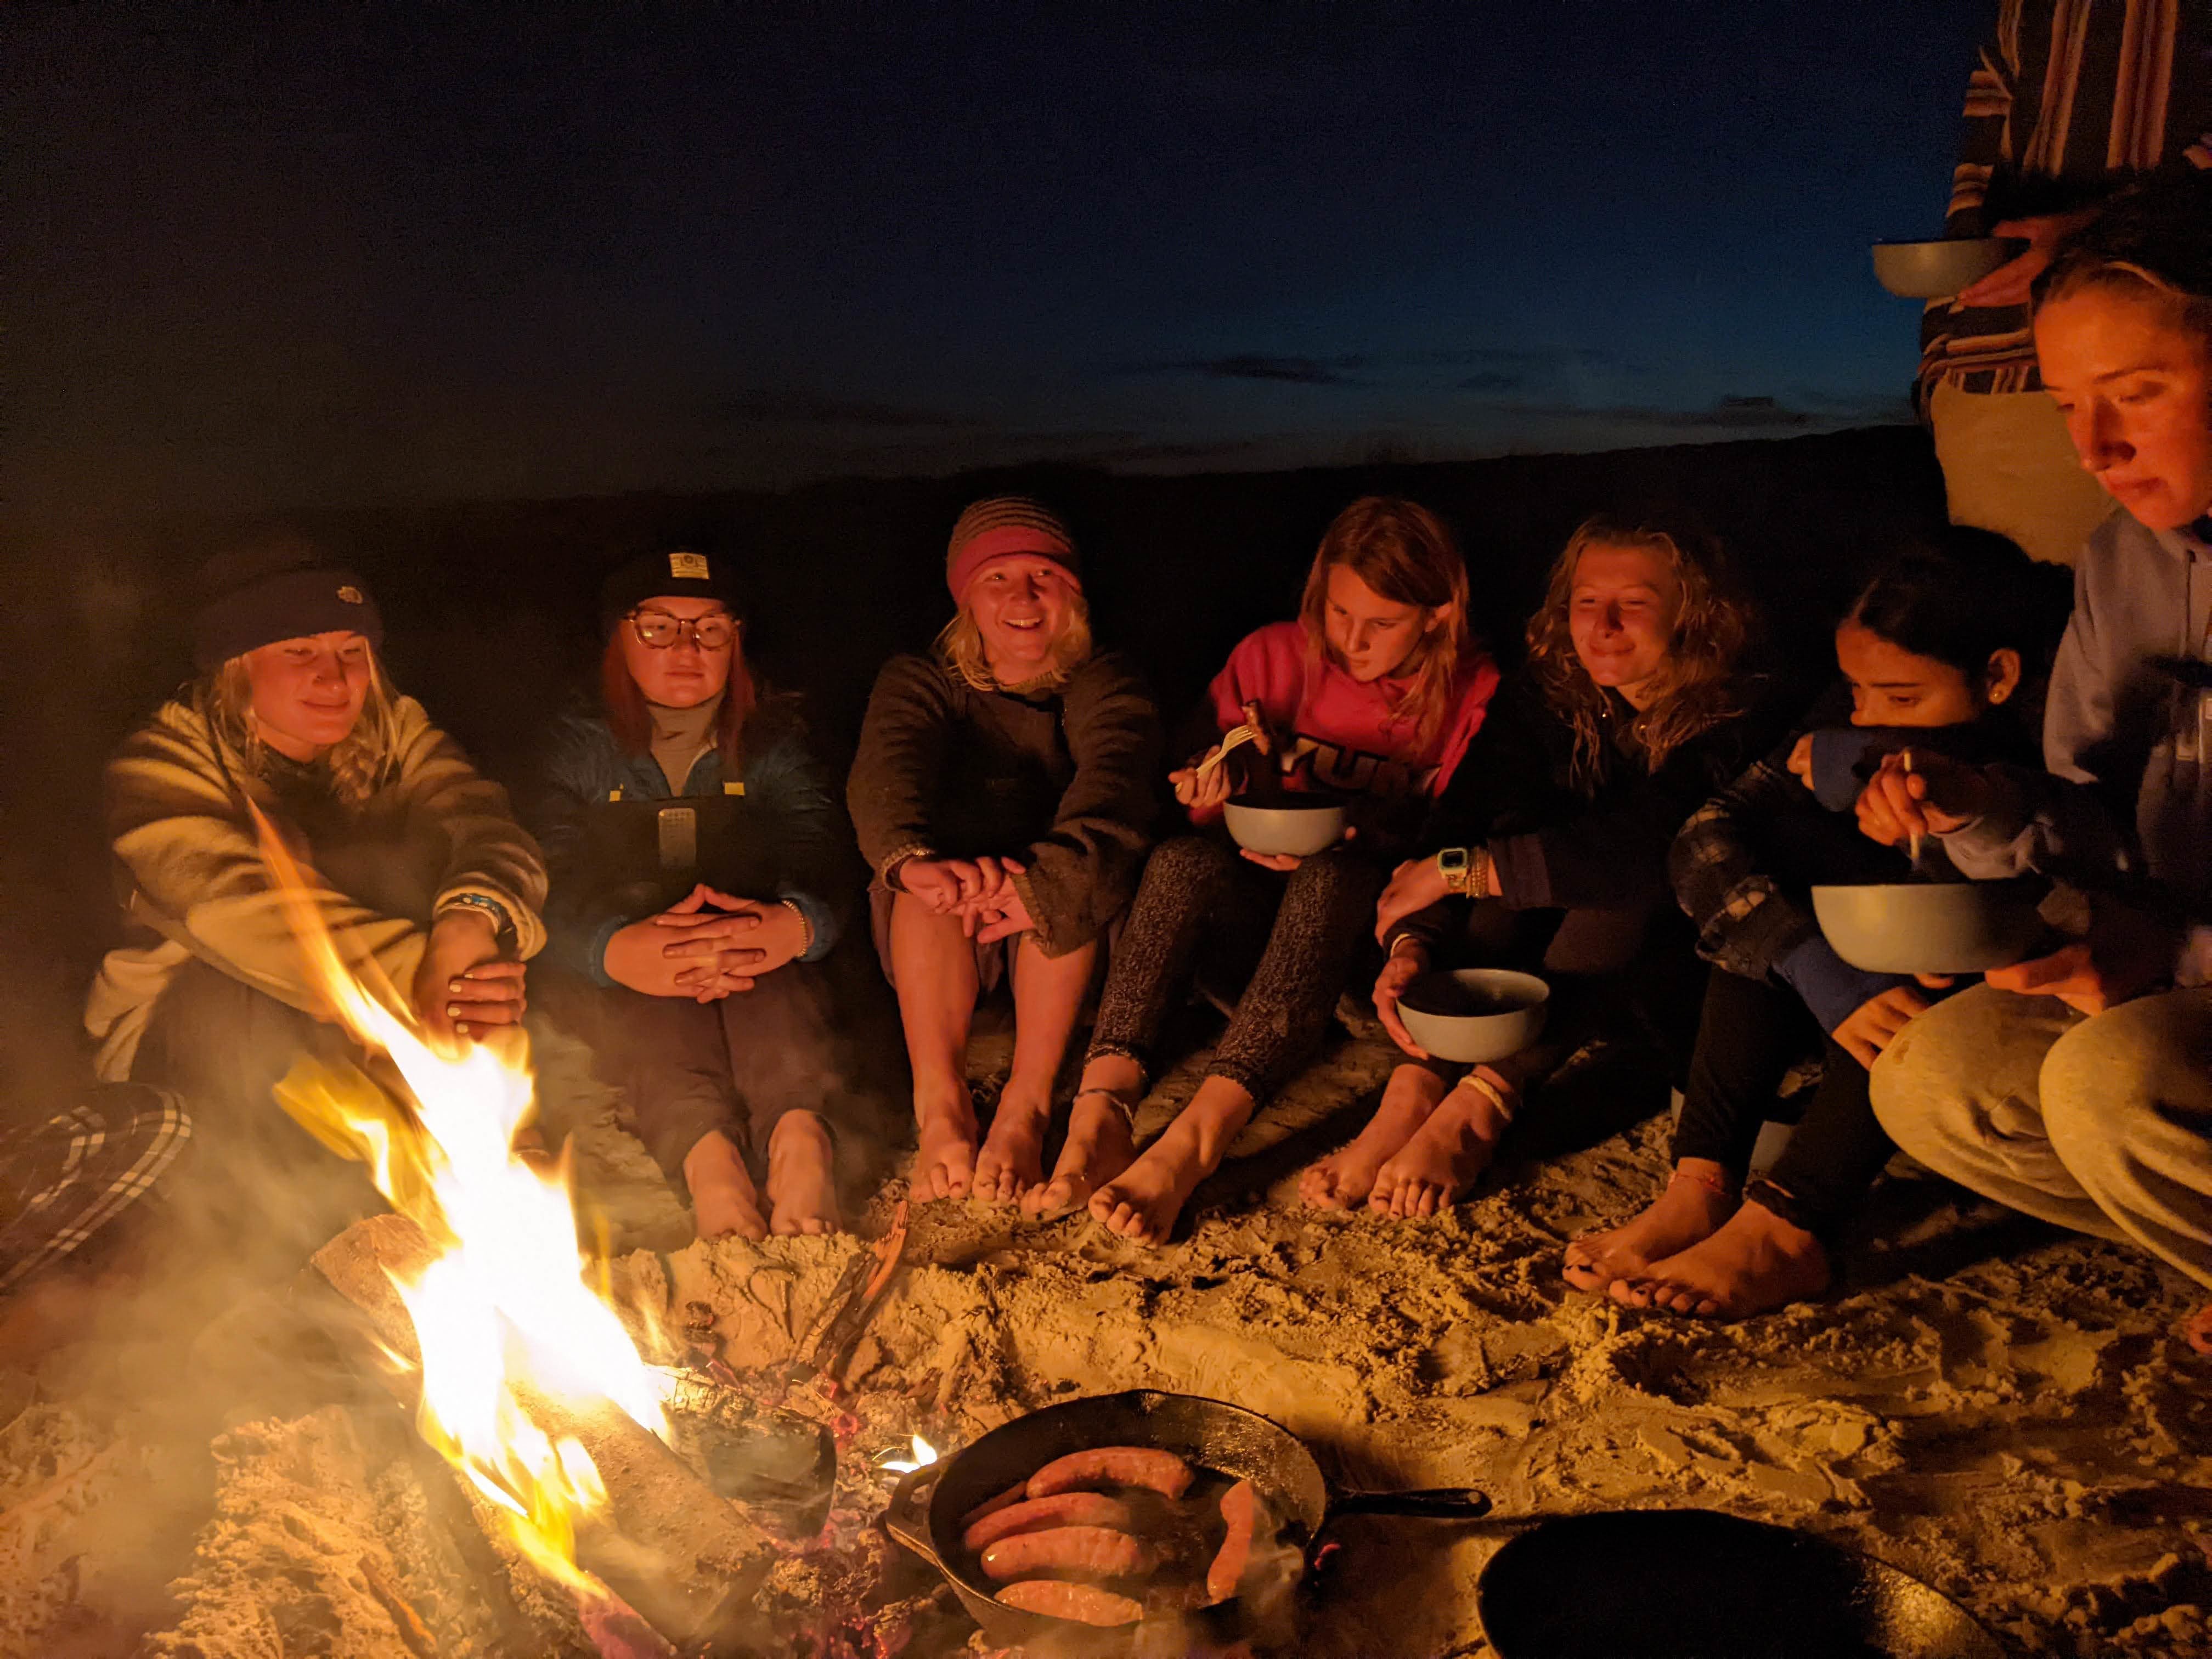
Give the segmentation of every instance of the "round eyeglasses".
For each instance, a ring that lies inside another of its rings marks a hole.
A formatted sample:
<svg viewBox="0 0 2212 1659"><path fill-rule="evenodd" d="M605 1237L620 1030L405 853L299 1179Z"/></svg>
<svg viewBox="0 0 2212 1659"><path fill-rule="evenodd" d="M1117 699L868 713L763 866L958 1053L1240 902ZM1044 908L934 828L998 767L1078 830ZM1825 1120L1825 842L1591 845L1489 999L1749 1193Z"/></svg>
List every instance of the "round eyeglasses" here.
<svg viewBox="0 0 2212 1659"><path fill-rule="evenodd" d="M627 617L636 638L649 648L667 649L685 640L701 651L717 652L729 647L739 629L736 620L724 614L714 614L696 619L682 618L658 611L635 611Z"/></svg>

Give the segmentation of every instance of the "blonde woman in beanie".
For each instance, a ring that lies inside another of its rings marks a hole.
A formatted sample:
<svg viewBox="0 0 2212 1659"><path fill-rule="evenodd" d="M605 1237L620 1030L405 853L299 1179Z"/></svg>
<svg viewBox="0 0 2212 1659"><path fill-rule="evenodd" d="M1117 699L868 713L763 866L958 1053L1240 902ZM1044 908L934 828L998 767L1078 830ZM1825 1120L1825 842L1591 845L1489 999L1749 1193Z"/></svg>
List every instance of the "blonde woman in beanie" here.
<svg viewBox="0 0 2212 1659"><path fill-rule="evenodd" d="M1156 704L1127 659L1092 647L1078 550L1065 523L1038 502L1011 495L978 501L959 517L948 547L946 575L957 611L931 653L894 657L875 682L848 789L860 847L875 872L871 908L878 951L896 991L913 1074L919 1147L912 1184L918 1195L1013 1203L1042 1180L1042 1152L1055 1079L1107 929L1133 896L1148 848L1160 740ZM982 1146L964 1065L974 1006L1001 977L1011 981L1017 1024L1012 1066Z"/></svg>
<svg viewBox="0 0 2212 1659"><path fill-rule="evenodd" d="M276 1108L270 1089L302 1051L346 1049L325 1011L256 836L257 808L303 864L312 906L349 969L396 988L436 1040L466 1041L522 1018L525 959L540 947L545 878L536 845L510 815L503 790L481 777L416 702L394 691L380 665L381 621L364 582L287 541L249 547L210 562L193 631L198 678L126 740L106 768L106 804L129 937L102 963L85 1015L104 1080L150 1083L181 1094L197 1122L197 1158L225 1164L261 1153L282 1167L308 1154L313 1143Z"/></svg>

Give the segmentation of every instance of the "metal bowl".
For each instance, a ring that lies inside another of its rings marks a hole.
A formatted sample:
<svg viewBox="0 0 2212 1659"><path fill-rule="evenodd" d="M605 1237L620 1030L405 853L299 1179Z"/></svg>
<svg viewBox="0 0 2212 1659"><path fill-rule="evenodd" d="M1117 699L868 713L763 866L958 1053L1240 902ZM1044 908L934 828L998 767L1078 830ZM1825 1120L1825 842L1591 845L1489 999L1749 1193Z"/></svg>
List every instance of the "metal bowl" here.
<svg viewBox="0 0 2212 1659"><path fill-rule="evenodd" d="M2048 887L2039 878L1998 881L1814 886L1811 891L1814 914L1828 942L1843 961L1867 971L1899 974L1972 974L2011 965L2035 955L2045 927L2037 908Z"/></svg>
<svg viewBox="0 0 2212 1659"><path fill-rule="evenodd" d="M1951 296L2016 258L2030 246L2025 239L1990 237L1877 242L1872 245L1873 264L1877 279L1887 291L1901 297L1930 299Z"/></svg>
<svg viewBox="0 0 2212 1659"><path fill-rule="evenodd" d="M1232 838L1243 848L1258 854L1303 857L1320 854L1342 838L1346 817L1345 804L1333 797L1316 796L1310 803L1280 797L1265 805L1232 799L1224 807L1226 825Z"/></svg>
<svg viewBox="0 0 2212 1659"><path fill-rule="evenodd" d="M1485 1063L1504 1058L1533 1042L1544 1026L1549 991L1546 981L1530 974L1505 969L1471 969L1425 975L1415 980L1398 1002L1400 1018L1418 1043L1434 1057L1459 1063Z"/></svg>

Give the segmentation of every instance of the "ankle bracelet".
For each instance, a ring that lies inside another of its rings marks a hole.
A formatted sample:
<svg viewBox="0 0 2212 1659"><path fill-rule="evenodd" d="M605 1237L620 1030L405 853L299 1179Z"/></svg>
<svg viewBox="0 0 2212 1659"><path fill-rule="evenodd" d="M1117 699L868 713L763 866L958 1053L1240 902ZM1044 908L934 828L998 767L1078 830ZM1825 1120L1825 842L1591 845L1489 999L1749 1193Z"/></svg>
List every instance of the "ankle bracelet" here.
<svg viewBox="0 0 2212 1659"><path fill-rule="evenodd" d="M1704 1188L1725 1199L1738 1196L1735 1188L1723 1179L1692 1171L1677 1166L1671 1174L1669 1185L1675 1180L1686 1181Z"/></svg>
<svg viewBox="0 0 2212 1659"><path fill-rule="evenodd" d="M1504 1126L1510 1126L1514 1120L1515 1112L1503 1091L1488 1079L1471 1070L1461 1079L1456 1087L1470 1088L1487 1097L1496 1109Z"/></svg>
<svg viewBox="0 0 2212 1659"><path fill-rule="evenodd" d="M1072 1103L1089 1097L1103 1097L1111 1103L1127 1126L1133 1132L1135 1105L1115 1091L1103 1086L1079 1090L1073 1098Z"/></svg>

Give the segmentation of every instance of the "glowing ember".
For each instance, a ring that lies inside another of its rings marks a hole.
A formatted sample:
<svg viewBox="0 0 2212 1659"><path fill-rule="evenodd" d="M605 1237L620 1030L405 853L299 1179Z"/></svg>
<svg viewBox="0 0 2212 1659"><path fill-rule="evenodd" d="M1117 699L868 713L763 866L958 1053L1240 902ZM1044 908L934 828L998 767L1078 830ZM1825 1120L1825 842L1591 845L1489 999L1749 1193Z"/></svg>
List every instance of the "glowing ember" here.
<svg viewBox="0 0 2212 1659"><path fill-rule="evenodd" d="M589 1411L615 1406L665 1441L667 1375L643 1362L614 1312L586 1285L565 1159L549 1174L514 1154L514 1139L532 1116L533 1091L524 1039L434 1048L388 986L380 996L345 966L313 905L299 868L264 821L262 846L316 983L346 1029L394 1065L416 1103L410 1111L365 1074L302 1065L279 1088L284 1109L325 1144L367 1164L380 1190L443 1249L413 1283L393 1280L413 1322L422 1358L421 1431L499 1511L514 1541L538 1566L591 1602L608 1593L575 1563L575 1525L606 1502L600 1475L580 1442L549 1438L523 1411L518 1387Z"/></svg>

